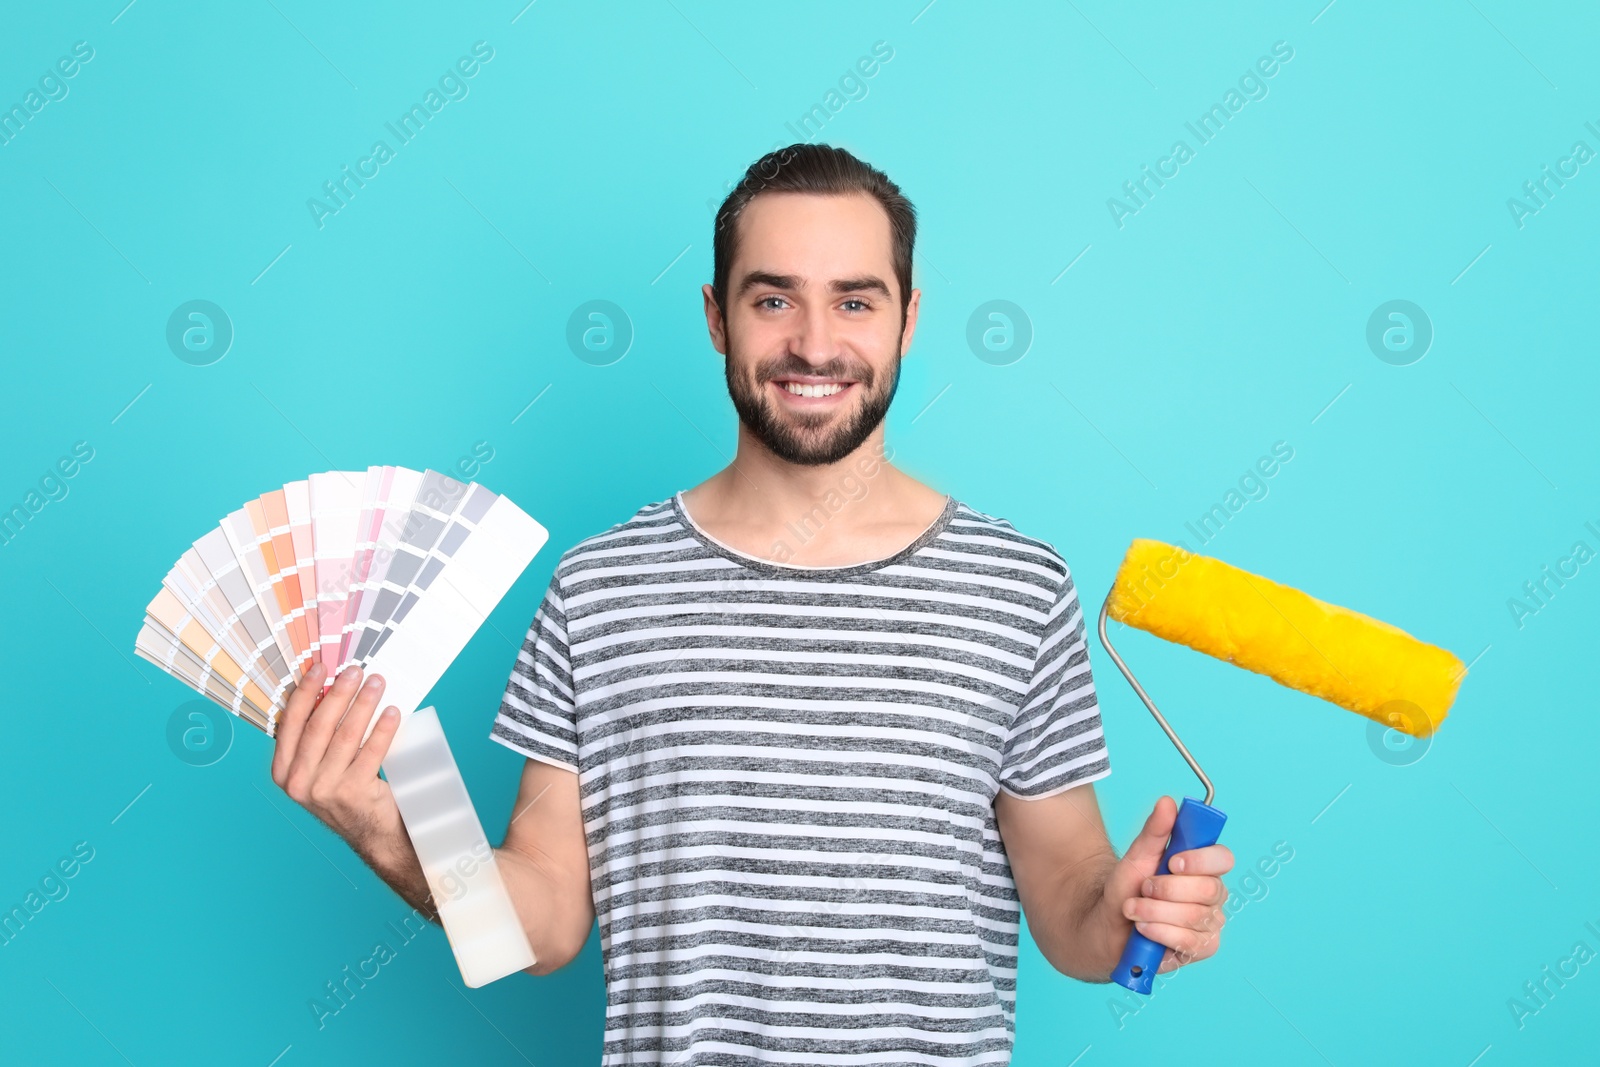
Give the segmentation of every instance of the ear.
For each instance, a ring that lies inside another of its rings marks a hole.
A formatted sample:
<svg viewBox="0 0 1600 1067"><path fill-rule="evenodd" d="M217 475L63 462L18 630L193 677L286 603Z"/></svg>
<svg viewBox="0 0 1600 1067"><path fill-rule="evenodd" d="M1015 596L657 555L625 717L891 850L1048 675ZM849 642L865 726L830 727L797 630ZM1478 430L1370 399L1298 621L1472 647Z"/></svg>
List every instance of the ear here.
<svg viewBox="0 0 1600 1067"><path fill-rule="evenodd" d="M716 351L726 356L728 351L725 324L722 311L718 306L715 297L713 286L708 283L702 287L705 316L710 337Z"/></svg>
<svg viewBox="0 0 1600 1067"><path fill-rule="evenodd" d="M901 341L901 354L903 358L909 351L917 323L921 292L920 288L913 288L906 308L905 319Z"/></svg>

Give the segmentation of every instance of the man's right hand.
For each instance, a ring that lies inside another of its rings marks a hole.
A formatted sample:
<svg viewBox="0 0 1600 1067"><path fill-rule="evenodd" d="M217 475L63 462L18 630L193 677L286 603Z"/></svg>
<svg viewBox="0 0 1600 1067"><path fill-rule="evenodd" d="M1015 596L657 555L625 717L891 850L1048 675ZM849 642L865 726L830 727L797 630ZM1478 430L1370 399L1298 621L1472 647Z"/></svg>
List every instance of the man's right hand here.
<svg viewBox="0 0 1600 1067"><path fill-rule="evenodd" d="M278 722L271 772L274 782L296 801L323 821L379 872L404 865L407 854L415 866L415 856L388 783L377 774L399 725L401 715L395 706L387 708L363 744L362 736L382 693L385 681L375 674L362 685L362 670L354 665L344 670L321 698L325 668L319 661L308 670L287 702Z"/></svg>
<svg viewBox="0 0 1600 1067"><path fill-rule="evenodd" d="M341 836L386 883L431 921L438 921L429 887L389 786L377 773L401 722L397 708L387 708L364 743L360 739L382 695L383 680L376 675L362 685L361 669L349 666L320 700L324 669L317 663L306 674L286 704L277 726L272 778L277 785ZM538 960L529 973L545 974L564 966L580 953L595 919L577 773L566 768L526 758L515 808L503 846L495 851L498 866Z"/></svg>

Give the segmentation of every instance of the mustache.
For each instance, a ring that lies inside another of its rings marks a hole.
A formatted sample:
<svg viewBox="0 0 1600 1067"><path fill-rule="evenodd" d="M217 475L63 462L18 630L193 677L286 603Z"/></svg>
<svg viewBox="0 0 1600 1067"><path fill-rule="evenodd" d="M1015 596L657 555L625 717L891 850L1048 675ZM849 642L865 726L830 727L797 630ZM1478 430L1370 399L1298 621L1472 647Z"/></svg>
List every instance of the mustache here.
<svg viewBox="0 0 1600 1067"><path fill-rule="evenodd" d="M874 382L873 368L864 363L852 363L836 360L815 368L800 357L791 357L758 365L754 375L758 382L789 376L849 379L868 385Z"/></svg>

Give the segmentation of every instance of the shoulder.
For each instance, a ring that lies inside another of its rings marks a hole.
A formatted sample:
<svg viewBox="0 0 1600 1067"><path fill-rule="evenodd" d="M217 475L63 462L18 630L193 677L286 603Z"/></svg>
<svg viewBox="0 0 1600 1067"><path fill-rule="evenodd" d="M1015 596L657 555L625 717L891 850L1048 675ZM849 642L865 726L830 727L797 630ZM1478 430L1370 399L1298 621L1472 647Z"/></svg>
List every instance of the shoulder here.
<svg viewBox="0 0 1600 1067"><path fill-rule="evenodd" d="M673 496L644 504L626 518L582 539L564 551L557 562L554 578L564 583L592 567L603 565L624 556L636 556L665 550L666 546L681 539L682 527L677 519Z"/></svg>
<svg viewBox="0 0 1600 1067"><path fill-rule="evenodd" d="M1055 594L1072 587L1071 571L1064 556L1051 541L1021 531L1008 519L982 511L958 499L956 511L945 535L968 550L986 553L998 563L1003 562L1035 574Z"/></svg>

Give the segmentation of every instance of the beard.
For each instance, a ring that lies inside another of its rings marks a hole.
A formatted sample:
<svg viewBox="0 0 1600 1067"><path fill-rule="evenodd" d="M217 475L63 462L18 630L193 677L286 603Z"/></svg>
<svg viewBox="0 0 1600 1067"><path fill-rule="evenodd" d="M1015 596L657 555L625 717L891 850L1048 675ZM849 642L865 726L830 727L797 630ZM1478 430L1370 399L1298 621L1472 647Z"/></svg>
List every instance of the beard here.
<svg viewBox="0 0 1600 1067"><path fill-rule="evenodd" d="M736 355L731 333L725 373L729 394L743 424L774 454L788 463L805 466L821 466L835 463L854 453L883 421L898 387L902 354L898 353L888 381L884 383L868 364L833 361L817 369L798 356L791 355L746 369ZM843 413L790 411L782 409L765 387L770 380L790 375L852 379L860 396L853 411Z"/></svg>

